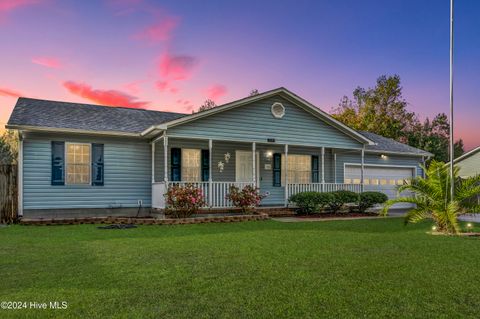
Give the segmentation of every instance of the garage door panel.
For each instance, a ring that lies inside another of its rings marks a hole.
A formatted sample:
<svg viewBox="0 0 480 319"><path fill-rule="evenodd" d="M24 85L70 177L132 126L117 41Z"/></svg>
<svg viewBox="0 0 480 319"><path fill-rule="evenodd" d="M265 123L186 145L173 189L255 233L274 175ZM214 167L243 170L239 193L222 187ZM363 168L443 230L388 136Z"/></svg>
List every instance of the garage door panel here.
<svg viewBox="0 0 480 319"><path fill-rule="evenodd" d="M371 166L365 165L364 170L364 179L365 183L364 188L365 191L376 191L385 193L389 199L394 199L398 197L411 196L411 192L403 192L399 195L396 187L413 178L415 169L414 168L381 166ZM345 167L345 183L360 183L361 177L361 165L346 165ZM411 204L400 203L393 206L395 208L411 207Z"/></svg>

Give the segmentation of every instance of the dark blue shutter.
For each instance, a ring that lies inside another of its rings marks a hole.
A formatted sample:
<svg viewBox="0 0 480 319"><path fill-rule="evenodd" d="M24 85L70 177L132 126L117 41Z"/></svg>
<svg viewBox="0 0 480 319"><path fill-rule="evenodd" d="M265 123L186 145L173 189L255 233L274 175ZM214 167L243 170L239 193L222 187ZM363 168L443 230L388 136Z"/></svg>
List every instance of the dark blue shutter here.
<svg viewBox="0 0 480 319"><path fill-rule="evenodd" d="M201 171L202 181L208 181L209 179L209 150L201 150Z"/></svg>
<svg viewBox="0 0 480 319"><path fill-rule="evenodd" d="M311 155L311 160L312 176L311 174L312 183L319 183L319 158L317 155L313 155L312 157Z"/></svg>
<svg viewBox="0 0 480 319"><path fill-rule="evenodd" d="M104 145L102 144L92 144L92 185L97 186L103 186L104 184Z"/></svg>
<svg viewBox="0 0 480 319"><path fill-rule="evenodd" d="M273 154L273 186L278 187L282 186L281 185L281 155L280 153L277 153Z"/></svg>
<svg viewBox="0 0 480 319"><path fill-rule="evenodd" d="M171 180L174 181L181 181L181 149L179 148L171 148Z"/></svg>
<svg viewBox="0 0 480 319"><path fill-rule="evenodd" d="M65 158L64 160L65 152L65 143L61 142L51 141L51 156L52 160L51 177L51 185L65 185Z"/></svg>

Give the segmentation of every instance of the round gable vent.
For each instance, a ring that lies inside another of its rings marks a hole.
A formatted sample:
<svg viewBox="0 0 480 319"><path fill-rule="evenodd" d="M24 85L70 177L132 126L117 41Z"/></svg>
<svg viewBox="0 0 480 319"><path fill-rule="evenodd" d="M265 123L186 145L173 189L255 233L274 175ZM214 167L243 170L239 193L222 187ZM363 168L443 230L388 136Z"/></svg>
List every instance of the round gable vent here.
<svg viewBox="0 0 480 319"><path fill-rule="evenodd" d="M271 106L271 110L272 114L275 118L282 118L285 114L285 108L281 103L277 102Z"/></svg>

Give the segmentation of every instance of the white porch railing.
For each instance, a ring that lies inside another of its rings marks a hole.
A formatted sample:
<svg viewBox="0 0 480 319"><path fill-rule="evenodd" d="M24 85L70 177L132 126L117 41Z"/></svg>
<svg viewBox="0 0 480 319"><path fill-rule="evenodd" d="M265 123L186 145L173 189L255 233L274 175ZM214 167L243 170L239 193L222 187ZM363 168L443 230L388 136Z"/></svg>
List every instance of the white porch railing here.
<svg viewBox="0 0 480 319"><path fill-rule="evenodd" d="M212 194L209 193L209 182L197 182L178 181L174 182L160 182L152 183L152 202L154 208L165 208L165 199L164 195L167 191L168 187L175 185L184 186L188 184L193 184L193 186L202 190L203 198L206 204L206 207L221 208L233 207L232 203L226 199L226 195L228 194L230 186L234 185L241 189L248 185L254 185L250 182L211 182Z"/></svg>
<svg viewBox="0 0 480 319"><path fill-rule="evenodd" d="M230 186L234 185L240 189L242 189L249 184L253 186L253 182L218 182L214 181L216 182L212 182L212 201L209 205L213 208L217 208L232 207L232 203L226 199L226 195L228 194Z"/></svg>
<svg viewBox="0 0 480 319"><path fill-rule="evenodd" d="M217 208L224 208L233 207L232 203L226 199L230 186L234 185L241 189L248 185L254 185L250 182L225 182L211 181L211 194L209 193L210 187L209 182L193 182L181 181L179 182L158 182L152 183L152 206L155 208L165 208L165 199L164 195L170 185L177 185L184 186L187 184L192 184L196 187L201 189L203 194L204 200L207 204L206 207ZM310 191L323 192L328 192L340 190L347 190L359 193L361 192L361 184L322 183L298 183L294 184L287 184L286 190L288 198L293 195L298 193Z"/></svg>
<svg viewBox="0 0 480 319"><path fill-rule="evenodd" d="M298 183L292 184L288 183L287 186L287 196L289 197L298 193L311 191L318 192L329 192L341 190L345 190L352 191L356 193L361 193L361 184L353 184L331 183Z"/></svg>

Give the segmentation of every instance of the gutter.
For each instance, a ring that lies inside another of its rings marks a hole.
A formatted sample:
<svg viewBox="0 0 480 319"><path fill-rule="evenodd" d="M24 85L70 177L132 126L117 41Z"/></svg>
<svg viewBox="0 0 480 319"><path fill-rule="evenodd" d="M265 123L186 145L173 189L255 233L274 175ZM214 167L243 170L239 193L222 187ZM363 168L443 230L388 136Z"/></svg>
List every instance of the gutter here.
<svg viewBox="0 0 480 319"><path fill-rule="evenodd" d="M138 133L132 133L116 131L95 131L91 130L73 129L64 128L44 127L35 126L19 125L11 125L7 124L5 127L8 129L12 129L26 131L52 132L69 133L91 134L96 135L122 136L133 137L141 137L142 135Z"/></svg>

